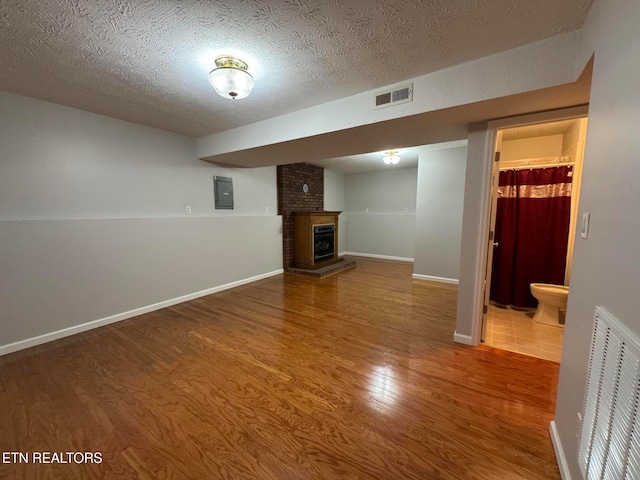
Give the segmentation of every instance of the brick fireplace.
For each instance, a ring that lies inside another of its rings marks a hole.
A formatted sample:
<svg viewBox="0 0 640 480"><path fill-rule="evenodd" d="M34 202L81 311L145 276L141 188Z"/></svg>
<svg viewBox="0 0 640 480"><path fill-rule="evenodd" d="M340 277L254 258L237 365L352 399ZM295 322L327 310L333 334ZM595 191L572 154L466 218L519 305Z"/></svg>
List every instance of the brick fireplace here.
<svg viewBox="0 0 640 480"><path fill-rule="evenodd" d="M311 211L322 211L324 207L324 169L310 164L302 163L277 166L278 214L283 215L283 269L288 270L293 266L294 256L294 222L292 212ZM309 191L305 192L303 188L306 183Z"/></svg>

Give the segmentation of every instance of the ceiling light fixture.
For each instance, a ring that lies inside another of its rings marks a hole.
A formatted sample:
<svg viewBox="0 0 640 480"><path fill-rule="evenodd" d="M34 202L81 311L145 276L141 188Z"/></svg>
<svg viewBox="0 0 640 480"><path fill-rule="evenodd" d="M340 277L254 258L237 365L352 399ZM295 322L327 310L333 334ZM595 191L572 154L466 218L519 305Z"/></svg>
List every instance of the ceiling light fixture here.
<svg viewBox="0 0 640 480"><path fill-rule="evenodd" d="M209 74L209 81L219 95L226 98L239 99L247 97L251 91L254 85L253 77L247 71L248 65L243 61L231 56L220 56L215 59L216 67Z"/></svg>
<svg viewBox="0 0 640 480"><path fill-rule="evenodd" d="M389 165L393 165L398 164L401 158L398 154L398 152L393 150L385 152L385 156L383 156L383 160L385 164Z"/></svg>

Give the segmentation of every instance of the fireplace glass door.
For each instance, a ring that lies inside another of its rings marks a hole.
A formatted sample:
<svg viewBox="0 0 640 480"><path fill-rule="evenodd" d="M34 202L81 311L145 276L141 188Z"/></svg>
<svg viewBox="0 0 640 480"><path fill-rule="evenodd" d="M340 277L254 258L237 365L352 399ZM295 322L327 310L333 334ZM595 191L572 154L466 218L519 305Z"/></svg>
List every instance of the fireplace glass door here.
<svg viewBox="0 0 640 480"><path fill-rule="evenodd" d="M327 224L325 225L318 225L314 226L314 262L317 262L329 259L334 257L335 233L335 224Z"/></svg>

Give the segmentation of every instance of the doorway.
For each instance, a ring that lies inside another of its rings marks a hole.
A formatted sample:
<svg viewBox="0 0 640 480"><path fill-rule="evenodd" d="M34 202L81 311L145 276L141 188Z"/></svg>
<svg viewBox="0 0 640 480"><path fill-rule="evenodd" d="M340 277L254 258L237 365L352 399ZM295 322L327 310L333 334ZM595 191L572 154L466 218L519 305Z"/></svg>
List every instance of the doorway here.
<svg viewBox="0 0 640 480"><path fill-rule="evenodd" d="M506 126L495 130L495 153L491 187L489 239L487 243L484 305L482 323L482 341L490 346L557 362L561 359L567 296L570 284L571 270L587 120L586 115L522 125ZM531 289L530 284L542 284L544 295L538 289ZM546 290L554 291L554 295L548 296Z"/></svg>

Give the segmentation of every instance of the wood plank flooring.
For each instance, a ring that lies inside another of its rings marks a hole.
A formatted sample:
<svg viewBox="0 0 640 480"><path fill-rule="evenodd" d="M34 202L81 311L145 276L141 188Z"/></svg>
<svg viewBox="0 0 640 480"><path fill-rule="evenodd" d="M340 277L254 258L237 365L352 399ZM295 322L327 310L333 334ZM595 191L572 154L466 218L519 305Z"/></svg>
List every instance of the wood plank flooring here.
<svg viewBox="0 0 640 480"><path fill-rule="evenodd" d="M286 274L215 294L0 358L0 452L102 452L101 464L0 464L0 479L57 479L112 478L135 479L493 479L508 480L560 479L547 429L554 412L558 364L487 347L474 348L453 344L457 287L410 279L413 265L362 258L355 269L322 279Z"/></svg>

